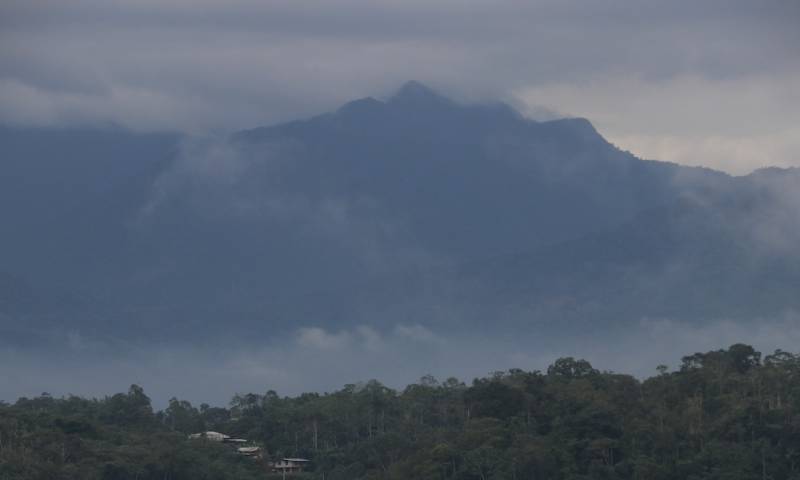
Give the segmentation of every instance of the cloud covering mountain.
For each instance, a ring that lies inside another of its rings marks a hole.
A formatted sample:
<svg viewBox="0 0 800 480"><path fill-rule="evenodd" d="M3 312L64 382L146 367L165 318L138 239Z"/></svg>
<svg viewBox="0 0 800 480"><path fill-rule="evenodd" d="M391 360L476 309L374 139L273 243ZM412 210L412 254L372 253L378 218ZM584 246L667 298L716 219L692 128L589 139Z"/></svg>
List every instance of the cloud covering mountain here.
<svg viewBox="0 0 800 480"><path fill-rule="evenodd" d="M657 334L687 342L686 332L742 331L762 331L766 349L794 336L797 308L798 172L767 168L739 178L708 169L640 159L608 143L585 118L533 121L504 103L462 104L414 81L387 99L364 98L312 118L220 136L135 134L120 130L65 130L5 128L1 133L9 160L3 163L2 186L5 246L0 256L0 325L4 355L24 361L19 372L37 369L54 354L72 368L89 363L99 379L121 371L165 386L158 364L201 365L232 381L275 383L288 389L319 380L312 367L335 357L344 360L327 381L350 381L342 376L370 374L358 364L397 372L399 382L431 371L471 372L488 364L500 369L518 362L540 363L580 346L615 343L642 357L642 343ZM620 365L609 352L593 351L610 366ZM390 367L417 354L405 370ZM186 390L212 394L199 384ZM772 333L786 327L784 338Z"/></svg>
<svg viewBox="0 0 800 480"><path fill-rule="evenodd" d="M3 1L0 15L0 122L17 125L92 126L114 124L142 131L178 130L199 133L277 123L325 111L365 93L382 96L410 77L426 81L469 101L504 98L530 115L542 107L592 119L602 133L614 143L645 157L713 167L740 174L767 165L792 166L798 163L798 88L800 73L799 36L800 8L795 0L674 2L609 0L592 4L559 0L476 2L451 1L341 0L318 2L232 0L227 2L62 0Z"/></svg>

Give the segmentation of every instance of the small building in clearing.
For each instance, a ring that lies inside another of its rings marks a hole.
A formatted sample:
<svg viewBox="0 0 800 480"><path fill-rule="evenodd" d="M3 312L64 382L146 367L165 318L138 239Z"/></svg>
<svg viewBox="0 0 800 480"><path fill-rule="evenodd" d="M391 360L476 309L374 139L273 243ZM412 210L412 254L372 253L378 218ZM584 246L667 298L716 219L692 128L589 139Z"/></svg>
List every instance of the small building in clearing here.
<svg viewBox="0 0 800 480"><path fill-rule="evenodd" d="M259 446L250 446L246 447L241 447L237 448L237 452L241 455L247 457L260 458L260 454L261 450Z"/></svg>
<svg viewBox="0 0 800 480"><path fill-rule="evenodd" d="M300 458L284 458L271 464L272 471L276 473L282 473L286 474L302 472L311 460Z"/></svg>
<svg viewBox="0 0 800 480"><path fill-rule="evenodd" d="M235 438L228 435L212 431L208 431L199 433L191 434L190 433L189 438L195 440L205 439L206 440L226 444L235 449L237 453L243 456L259 459L261 458L261 448L252 444L248 445L250 443L247 439Z"/></svg>
<svg viewBox="0 0 800 480"><path fill-rule="evenodd" d="M220 442L224 442L232 437L218 432L210 431L205 432L190 434L189 437L191 439L206 439L212 441Z"/></svg>

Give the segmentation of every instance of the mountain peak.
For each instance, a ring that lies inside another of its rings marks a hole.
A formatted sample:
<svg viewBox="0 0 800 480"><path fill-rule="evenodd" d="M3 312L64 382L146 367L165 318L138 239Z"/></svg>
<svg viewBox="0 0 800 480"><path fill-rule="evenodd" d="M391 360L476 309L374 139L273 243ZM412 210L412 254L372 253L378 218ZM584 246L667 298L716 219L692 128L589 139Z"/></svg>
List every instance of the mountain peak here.
<svg viewBox="0 0 800 480"><path fill-rule="evenodd" d="M401 102L404 103L411 102L416 103L423 102L428 103L432 102L441 103L453 103L448 99L427 86L417 81L412 80L407 82L390 98L390 102L395 103Z"/></svg>

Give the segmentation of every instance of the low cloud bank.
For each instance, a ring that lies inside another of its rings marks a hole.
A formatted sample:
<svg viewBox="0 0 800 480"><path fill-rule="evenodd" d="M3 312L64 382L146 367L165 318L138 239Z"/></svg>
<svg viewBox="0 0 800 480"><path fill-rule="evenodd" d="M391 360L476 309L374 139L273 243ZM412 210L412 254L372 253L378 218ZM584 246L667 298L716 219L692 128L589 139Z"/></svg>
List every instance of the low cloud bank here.
<svg viewBox="0 0 800 480"><path fill-rule="evenodd" d="M531 331L478 335L467 332L438 331L418 324L401 324L381 329L363 325L351 329L329 330L319 326L305 326L260 347L241 347L231 343L209 347L129 345L123 348L89 341L75 334L65 338L62 347L45 349L25 349L0 346L0 399L7 401L48 392L54 395L102 396L125 390L132 382L142 385L159 408L173 395L197 403L226 404L235 393L275 390L285 396L307 391L332 391L344 385L374 378L394 388L401 388L428 373L442 379L452 376L468 381L496 370L515 368L543 370L558 357L571 356L588 359L597 368L632 374L642 378L652 375L659 363L677 368L681 357L695 352L724 348L738 342L751 344L761 351L769 353L778 348L793 351L800 342L800 315L790 312L778 318L763 319L745 324L722 320L699 325L668 319L642 319L637 325L599 335L595 333L568 337Z"/></svg>
<svg viewBox="0 0 800 480"><path fill-rule="evenodd" d="M797 128L798 22L800 11L797 1L636 2L612 0L587 6L586 2L442 2L345 0L320 3L310 8L297 2L236 0L219 4L164 0L159 2L78 0L70 2L3 2L0 7L0 122L19 125L121 125L143 131L170 129L198 132L220 129L233 130L309 116L332 109L352 98L384 95L411 77L442 87L464 99L517 97L528 106L541 105L591 118L614 141L645 156L717 167L739 172L764 164L796 164L797 144L789 136L739 138L730 127L763 134ZM728 156L742 148L759 153L758 157Z"/></svg>

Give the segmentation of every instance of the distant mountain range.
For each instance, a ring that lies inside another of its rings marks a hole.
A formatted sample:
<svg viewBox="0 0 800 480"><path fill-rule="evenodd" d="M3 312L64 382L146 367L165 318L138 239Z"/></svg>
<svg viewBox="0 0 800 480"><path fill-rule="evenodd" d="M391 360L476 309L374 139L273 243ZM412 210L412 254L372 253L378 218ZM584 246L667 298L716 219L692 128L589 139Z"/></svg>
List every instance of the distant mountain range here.
<svg viewBox="0 0 800 480"><path fill-rule="evenodd" d="M504 104L460 105L413 81L385 101L368 98L350 102L336 111L305 120L239 132L226 138L195 138L172 134L138 134L117 130L0 128L0 239L0 331L8 338L45 338L55 331L152 340L201 338L222 335L252 339L279 334L298 326L405 322L507 329L536 324L551 328L620 326L643 318L664 317L701 322L718 318L754 319L800 308L800 189L798 170L765 169L741 178L711 170L640 159L609 144L586 119L572 118L537 123Z"/></svg>

